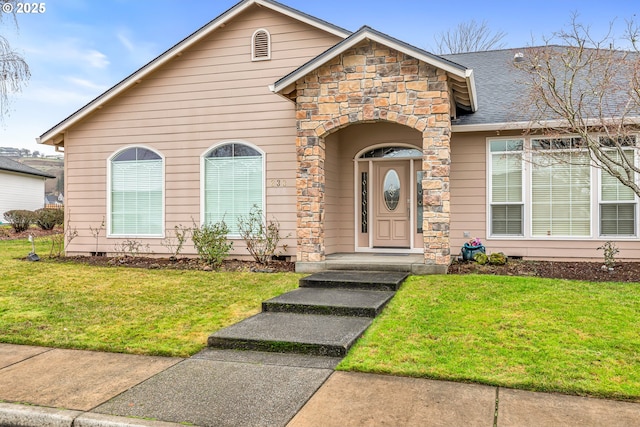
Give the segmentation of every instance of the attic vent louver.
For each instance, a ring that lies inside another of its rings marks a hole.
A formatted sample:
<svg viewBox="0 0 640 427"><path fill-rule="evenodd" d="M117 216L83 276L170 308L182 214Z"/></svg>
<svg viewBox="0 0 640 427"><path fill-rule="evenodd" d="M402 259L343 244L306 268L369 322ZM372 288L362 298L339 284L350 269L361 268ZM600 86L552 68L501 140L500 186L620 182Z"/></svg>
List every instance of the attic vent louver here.
<svg viewBox="0 0 640 427"><path fill-rule="evenodd" d="M268 31L264 29L260 29L255 31L252 37L252 61L266 60L270 60L271 50L270 35Z"/></svg>

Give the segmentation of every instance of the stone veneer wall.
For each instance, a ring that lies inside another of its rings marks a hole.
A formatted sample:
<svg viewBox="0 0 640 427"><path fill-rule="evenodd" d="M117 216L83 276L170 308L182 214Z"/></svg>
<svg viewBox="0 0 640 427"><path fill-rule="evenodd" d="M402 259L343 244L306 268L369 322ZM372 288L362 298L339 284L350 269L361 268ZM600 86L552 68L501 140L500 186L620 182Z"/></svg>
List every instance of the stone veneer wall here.
<svg viewBox="0 0 640 427"><path fill-rule="evenodd" d="M368 41L349 50L308 74L296 84L296 114L298 133L296 142L298 167L297 176L297 262L323 261L325 256L324 229L324 197L325 185L324 172L325 150L324 137L330 133L354 123L388 121L415 128L423 134L424 206L424 233L425 263L447 266L450 260L449 230L450 212L449 174L450 170L450 104L446 72L383 45Z"/></svg>

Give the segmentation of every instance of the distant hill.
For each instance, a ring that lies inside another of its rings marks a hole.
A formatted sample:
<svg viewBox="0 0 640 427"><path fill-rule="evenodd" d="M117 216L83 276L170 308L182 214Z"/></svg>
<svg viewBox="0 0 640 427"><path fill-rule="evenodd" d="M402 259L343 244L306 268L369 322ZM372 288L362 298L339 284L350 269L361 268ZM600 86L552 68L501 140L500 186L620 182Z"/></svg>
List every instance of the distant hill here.
<svg viewBox="0 0 640 427"><path fill-rule="evenodd" d="M55 179L47 179L45 182L45 192L47 195L64 193L64 159L58 159L34 157L21 157L19 158L14 158L14 160L37 169L51 175L55 176Z"/></svg>

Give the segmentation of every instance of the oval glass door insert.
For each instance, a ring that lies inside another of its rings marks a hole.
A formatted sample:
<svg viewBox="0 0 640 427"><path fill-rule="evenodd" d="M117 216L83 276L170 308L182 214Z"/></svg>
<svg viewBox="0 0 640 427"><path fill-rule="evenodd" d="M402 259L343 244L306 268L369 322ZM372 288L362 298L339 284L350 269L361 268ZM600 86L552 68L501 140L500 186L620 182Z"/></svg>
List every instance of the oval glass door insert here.
<svg viewBox="0 0 640 427"><path fill-rule="evenodd" d="M388 210L393 211L396 209L399 203L400 193L400 180L398 174L393 168L386 173L383 184L383 196L385 204Z"/></svg>

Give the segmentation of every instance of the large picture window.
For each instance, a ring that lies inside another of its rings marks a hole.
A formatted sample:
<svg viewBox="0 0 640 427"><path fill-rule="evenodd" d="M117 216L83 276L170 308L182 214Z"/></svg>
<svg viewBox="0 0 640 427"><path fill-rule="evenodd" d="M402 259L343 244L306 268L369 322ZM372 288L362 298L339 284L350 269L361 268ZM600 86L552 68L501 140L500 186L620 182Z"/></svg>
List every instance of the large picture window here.
<svg viewBox="0 0 640 427"><path fill-rule="evenodd" d="M532 139L531 206L532 236L555 236L586 237L591 235L591 172L590 159L588 153L581 149L581 141L577 138L560 138L556 139Z"/></svg>
<svg viewBox="0 0 640 427"><path fill-rule="evenodd" d="M204 222L212 224L224 220L230 231L230 235L239 235L238 224L238 217L247 216L254 205L263 210L263 189L264 185L263 172L263 155L256 149L246 144L233 142L218 146L207 153L204 159Z"/></svg>
<svg viewBox="0 0 640 427"><path fill-rule="evenodd" d="M140 147L133 147L120 152L110 160L110 212L109 231L110 235L135 236L163 236L163 160L158 154L148 149Z"/></svg>
<svg viewBox="0 0 640 427"><path fill-rule="evenodd" d="M558 138L513 138L490 139L488 144L489 192L488 198L490 235L496 237L568 238L607 237L636 237L638 232L636 224L638 207L636 194L608 172L593 165L582 140L577 137ZM617 151L613 147L609 155L615 160L620 160L624 155L629 163L635 162L632 148L636 141L633 137L627 139Z"/></svg>

